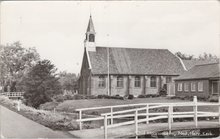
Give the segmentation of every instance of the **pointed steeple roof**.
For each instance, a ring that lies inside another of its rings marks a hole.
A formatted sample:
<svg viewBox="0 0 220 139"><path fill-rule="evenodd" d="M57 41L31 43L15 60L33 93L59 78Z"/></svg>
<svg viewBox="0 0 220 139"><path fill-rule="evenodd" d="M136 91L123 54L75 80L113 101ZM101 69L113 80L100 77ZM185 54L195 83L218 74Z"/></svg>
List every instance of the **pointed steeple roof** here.
<svg viewBox="0 0 220 139"><path fill-rule="evenodd" d="M89 24L88 22L87 32L95 32L94 25L93 26L92 16L90 14Z"/></svg>

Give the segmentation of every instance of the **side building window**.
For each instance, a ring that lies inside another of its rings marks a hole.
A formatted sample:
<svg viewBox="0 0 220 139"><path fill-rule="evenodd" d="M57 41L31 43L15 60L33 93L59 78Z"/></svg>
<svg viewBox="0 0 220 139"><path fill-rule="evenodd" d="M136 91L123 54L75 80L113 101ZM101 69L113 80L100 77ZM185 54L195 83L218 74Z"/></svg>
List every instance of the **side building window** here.
<svg viewBox="0 0 220 139"><path fill-rule="evenodd" d="M156 76L151 76L150 79L150 87L156 87Z"/></svg>
<svg viewBox="0 0 220 139"><path fill-rule="evenodd" d="M182 91L182 83L178 83L178 89L177 87L178 91Z"/></svg>
<svg viewBox="0 0 220 139"><path fill-rule="evenodd" d="M189 83L184 83L184 91L187 92L189 91Z"/></svg>
<svg viewBox="0 0 220 139"><path fill-rule="evenodd" d="M105 77L103 76L99 76L99 80L98 85L99 88L104 88L105 86Z"/></svg>
<svg viewBox="0 0 220 139"><path fill-rule="evenodd" d="M135 80L134 85L136 87L141 87L141 83L140 76L135 76Z"/></svg>
<svg viewBox="0 0 220 139"><path fill-rule="evenodd" d="M191 91L196 91L196 84L197 83L193 82L191 84Z"/></svg>
<svg viewBox="0 0 220 139"><path fill-rule="evenodd" d="M121 76L117 76L117 87L123 87L123 77Z"/></svg>
<svg viewBox="0 0 220 139"><path fill-rule="evenodd" d="M198 82L198 91L202 92L203 90L203 82Z"/></svg>

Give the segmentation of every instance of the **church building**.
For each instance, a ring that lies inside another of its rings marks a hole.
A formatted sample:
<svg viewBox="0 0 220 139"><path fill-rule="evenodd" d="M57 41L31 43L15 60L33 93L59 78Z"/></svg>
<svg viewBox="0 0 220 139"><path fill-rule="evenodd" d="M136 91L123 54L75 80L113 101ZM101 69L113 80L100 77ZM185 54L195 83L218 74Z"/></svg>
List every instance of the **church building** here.
<svg viewBox="0 0 220 139"><path fill-rule="evenodd" d="M122 96L130 94L137 96L141 94L157 94L166 84L171 82L185 70L185 68L181 60L173 54L167 49L156 49L134 48L112 47L96 46L96 34L91 15L90 17L88 25L85 36L84 47L84 52L82 64L79 81L79 94L88 95L118 95Z"/></svg>

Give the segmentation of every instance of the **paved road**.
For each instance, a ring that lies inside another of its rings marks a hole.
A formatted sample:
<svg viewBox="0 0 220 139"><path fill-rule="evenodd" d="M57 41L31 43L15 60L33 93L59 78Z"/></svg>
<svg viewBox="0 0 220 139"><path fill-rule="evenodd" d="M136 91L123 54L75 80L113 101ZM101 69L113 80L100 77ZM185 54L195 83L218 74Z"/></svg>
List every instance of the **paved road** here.
<svg viewBox="0 0 220 139"><path fill-rule="evenodd" d="M0 105L0 126L1 136L0 138L41 138L66 138L70 137L66 135L61 133L62 132L56 132L44 126L39 124L16 113Z"/></svg>

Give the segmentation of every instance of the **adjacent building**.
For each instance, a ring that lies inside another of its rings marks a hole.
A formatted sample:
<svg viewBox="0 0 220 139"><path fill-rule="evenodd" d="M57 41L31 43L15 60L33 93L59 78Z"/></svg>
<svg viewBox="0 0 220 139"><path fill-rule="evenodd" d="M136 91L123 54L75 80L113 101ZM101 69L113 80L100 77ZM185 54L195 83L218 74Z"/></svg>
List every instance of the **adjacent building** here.
<svg viewBox="0 0 220 139"><path fill-rule="evenodd" d="M168 50L166 49L155 49L133 48L120 48L112 47L96 46L95 40L96 34L91 15L90 17L85 37L84 46L84 52L82 64L79 81L79 94L88 95L119 95L123 96L129 94L136 96L143 94L157 94L161 88L165 87L167 83L173 82L173 80L183 72L185 71L184 66L182 61Z"/></svg>
<svg viewBox="0 0 220 139"><path fill-rule="evenodd" d="M208 64L196 65L187 71L182 74L177 78L175 80L175 87L176 95L179 96L198 96L207 98L212 95L219 95L220 91L220 64L218 63L210 63L212 64Z"/></svg>

